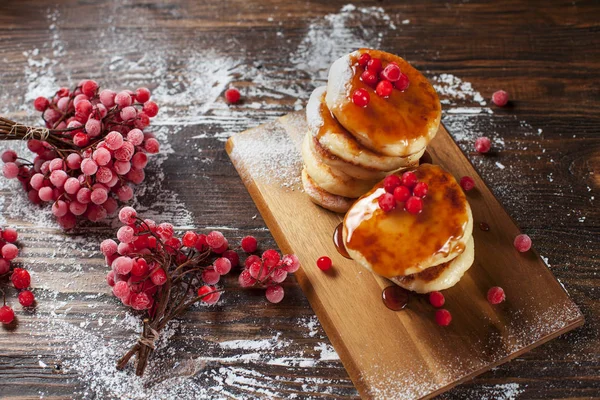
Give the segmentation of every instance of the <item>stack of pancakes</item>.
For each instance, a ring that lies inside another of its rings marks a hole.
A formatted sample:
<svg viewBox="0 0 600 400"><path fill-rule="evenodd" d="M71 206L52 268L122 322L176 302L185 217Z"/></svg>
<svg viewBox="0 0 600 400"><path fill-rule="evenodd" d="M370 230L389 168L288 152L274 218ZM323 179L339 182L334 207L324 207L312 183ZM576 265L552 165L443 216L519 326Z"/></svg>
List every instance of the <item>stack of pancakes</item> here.
<svg viewBox="0 0 600 400"><path fill-rule="evenodd" d="M453 176L438 166L425 163L414 170L420 182L428 184L428 193L423 199L423 210L417 215L409 213L400 206L390 212L384 212L378 205L377 198L385 192L382 181L354 203L346 215L343 225L343 243L350 257L369 270L387 278L403 288L421 293L447 289L457 283L463 275L472 265L474 258L474 244L472 236L473 218L469 204L463 191Z"/></svg>
<svg viewBox="0 0 600 400"><path fill-rule="evenodd" d="M392 54L370 49L361 49L337 60L330 68L327 86L318 88L312 93L306 109L309 130L304 139L302 147L304 166L302 173L303 186L312 201L327 209L342 213L347 211L356 199L368 191L388 174L417 166L426 146L435 135L439 127L441 108L437 94L427 79L403 59ZM360 77L365 70L359 63L360 56L366 53L372 58L380 59L384 68L390 63L396 63L409 80L410 86L402 91L395 89L389 97L381 97L375 92L375 88L362 81ZM370 101L364 108L353 103L352 96L357 89L364 89L369 93Z"/></svg>

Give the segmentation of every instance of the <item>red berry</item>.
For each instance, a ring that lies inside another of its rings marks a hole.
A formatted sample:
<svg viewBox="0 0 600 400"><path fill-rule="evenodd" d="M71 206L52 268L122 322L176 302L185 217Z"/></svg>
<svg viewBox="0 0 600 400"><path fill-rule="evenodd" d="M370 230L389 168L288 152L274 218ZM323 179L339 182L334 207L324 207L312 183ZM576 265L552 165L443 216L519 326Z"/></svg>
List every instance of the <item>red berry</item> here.
<svg viewBox="0 0 600 400"><path fill-rule="evenodd" d="M98 88L98 84L95 81L91 80L87 80L83 82L81 86L81 90L83 94L89 97L93 97Z"/></svg>
<svg viewBox="0 0 600 400"><path fill-rule="evenodd" d="M269 286L266 290L265 295L268 301L275 304L281 302L284 296L284 288L279 285L275 285L273 286Z"/></svg>
<svg viewBox="0 0 600 400"><path fill-rule="evenodd" d="M217 292L215 288L211 286L205 285L198 289L198 296L203 298L201 300L208 304L214 304L219 300L220 296L220 292Z"/></svg>
<svg viewBox="0 0 600 400"><path fill-rule="evenodd" d="M395 82L394 83L395 88L401 91L405 91L409 87L410 83L408 76L403 73L401 73L399 79Z"/></svg>
<svg viewBox="0 0 600 400"><path fill-rule="evenodd" d="M489 138L485 137L479 137L475 142L475 148L477 152L482 153L486 153L490 151L491 147L491 142Z"/></svg>
<svg viewBox="0 0 600 400"><path fill-rule="evenodd" d="M257 262L259 263L261 262L261 258L259 256L255 255L250 255L252 256L247 257L244 263L245 268L250 268L250 266Z"/></svg>
<svg viewBox="0 0 600 400"><path fill-rule="evenodd" d="M194 232L192 231L188 231L183 235L182 242L184 246L189 248L194 247L198 239L198 235Z"/></svg>
<svg viewBox="0 0 600 400"><path fill-rule="evenodd" d="M406 201L405 206L406 211L412 214L417 214L421 212L423 207L423 203L421 197L412 196Z"/></svg>
<svg viewBox="0 0 600 400"><path fill-rule="evenodd" d="M407 187L412 189L417 184L418 180L418 179L415 173L411 171L409 171L402 174L402 184Z"/></svg>
<svg viewBox="0 0 600 400"><path fill-rule="evenodd" d="M321 256L317 261L317 264L318 268L324 271L326 271L330 269L332 265L332 261L329 257L325 256Z"/></svg>
<svg viewBox="0 0 600 400"><path fill-rule="evenodd" d="M11 280L13 284L16 289L24 289L30 286L30 282L31 280L29 272L27 270L20 268L15 268L11 276Z"/></svg>
<svg viewBox="0 0 600 400"><path fill-rule="evenodd" d="M11 307L4 305L6 306L0 307L0 322L4 324L9 324L13 321L15 316L13 311Z"/></svg>
<svg viewBox="0 0 600 400"><path fill-rule="evenodd" d="M241 246L244 252L248 253L252 253L256 251L257 249L257 239L252 236L245 236L241 241Z"/></svg>
<svg viewBox="0 0 600 400"><path fill-rule="evenodd" d="M373 72L378 75L382 68L382 63L380 59L377 58L373 58L368 61L367 65L367 69Z"/></svg>
<svg viewBox="0 0 600 400"><path fill-rule="evenodd" d="M24 307L29 307L33 305L35 299L34 295L31 291L27 290L23 290L25 291L20 292L18 296L19 303Z"/></svg>
<svg viewBox="0 0 600 400"><path fill-rule="evenodd" d="M143 88L138 88L135 93L135 97L137 102L142 103L146 103L150 98L151 94L149 90L149 89L142 87Z"/></svg>
<svg viewBox="0 0 600 400"><path fill-rule="evenodd" d="M203 234L199 234L197 237L197 239L194 247L199 251L202 251L206 250L208 246L207 241L207 235Z"/></svg>
<svg viewBox="0 0 600 400"><path fill-rule="evenodd" d="M418 182L413 189L413 194L416 196L420 197L424 197L427 195L428 191L428 187L427 183L423 182Z"/></svg>
<svg viewBox="0 0 600 400"><path fill-rule="evenodd" d="M383 70L381 74L383 78L391 82L395 82L399 80L401 75L401 71L398 65L390 63ZM392 86L390 83L390 87Z"/></svg>
<svg viewBox="0 0 600 400"><path fill-rule="evenodd" d="M374 86L378 83L378 78L376 74L369 70L365 70L361 75L361 80L366 84L370 86Z"/></svg>
<svg viewBox="0 0 600 400"><path fill-rule="evenodd" d="M141 258L132 263L131 275L139 277L146 276L148 273L150 268L146 260L142 258Z"/></svg>
<svg viewBox="0 0 600 400"><path fill-rule="evenodd" d="M383 182L384 184L384 188L387 193L393 193L396 188L402 184L402 182L399 176L393 174L386 176L386 177Z"/></svg>
<svg viewBox="0 0 600 400"><path fill-rule="evenodd" d="M452 319L452 315L451 314L448 310L444 309L440 309L436 311L435 315L435 319L438 325L443 326L447 326L451 323Z"/></svg>
<svg viewBox="0 0 600 400"><path fill-rule="evenodd" d="M383 193L378 199L378 204L382 211L387 212L385 213L390 212L396 208L396 201L393 194L388 193Z"/></svg>
<svg viewBox="0 0 600 400"><path fill-rule="evenodd" d="M50 104L48 99L44 97L39 97L35 99L34 104L34 108L38 111L42 112L46 110L49 106L49 104Z"/></svg>
<svg viewBox="0 0 600 400"><path fill-rule="evenodd" d="M501 107L505 106L508 103L509 97L507 92L503 90L500 90L493 93L492 98L493 103L498 106Z"/></svg>
<svg viewBox="0 0 600 400"><path fill-rule="evenodd" d="M386 98L390 96L393 90L393 86L391 82L387 80L381 80L377 85L376 89L376 93L381 97L382 97Z"/></svg>
<svg viewBox="0 0 600 400"><path fill-rule="evenodd" d="M232 250L227 250L221 255L226 258L230 261L232 268L239 266L239 261L240 261L238 253Z"/></svg>
<svg viewBox="0 0 600 400"><path fill-rule="evenodd" d="M225 275L225 274L229 273L232 267L230 260L224 257L223 257L216 259L214 263L214 267L215 271L221 275Z"/></svg>
<svg viewBox="0 0 600 400"><path fill-rule="evenodd" d="M514 242L514 247L520 252L526 252L531 249L532 242L529 236L525 234L521 234L517 236L516 235Z"/></svg>
<svg viewBox="0 0 600 400"><path fill-rule="evenodd" d="M474 179L468 176L465 176L460 179L460 184L461 188L465 191L469 191L473 189L475 187L475 183Z"/></svg>
<svg viewBox="0 0 600 400"><path fill-rule="evenodd" d="M274 249L270 249L265 251L262 255L262 260L266 268L270 269L276 266L279 262L281 258L279 253L275 250Z"/></svg>
<svg viewBox="0 0 600 400"><path fill-rule="evenodd" d="M167 276L165 272L162 268L157 268L157 269L153 271L150 277L152 282L153 283L158 286L165 284L167 280Z"/></svg>
<svg viewBox="0 0 600 400"><path fill-rule="evenodd" d="M445 302L445 298L443 294L442 293L438 291L434 291L429 294L429 300L431 305L437 308L439 308L443 306Z"/></svg>
<svg viewBox="0 0 600 400"><path fill-rule="evenodd" d="M241 97L240 91L235 88L230 88L225 91L225 95L226 101L230 104L234 104L238 103Z"/></svg>
<svg viewBox="0 0 600 400"><path fill-rule="evenodd" d="M499 304L505 300L505 295L504 290L500 287L495 286L489 289L487 293L487 299L490 304L495 305Z"/></svg>
<svg viewBox="0 0 600 400"><path fill-rule="evenodd" d="M365 107L369 104L370 100L370 96L368 92L364 89L358 89L353 93L352 98L352 100L354 104L360 107Z"/></svg>
<svg viewBox="0 0 600 400"><path fill-rule="evenodd" d="M144 292L136 293L131 295L130 302L131 307L136 310L145 310L150 308L153 302L152 298L148 294Z"/></svg>
<svg viewBox="0 0 600 400"><path fill-rule="evenodd" d="M207 243L212 249L216 249L222 247L226 242L226 240L224 236L221 232L217 231L212 231L207 235L206 239Z"/></svg>
<svg viewBox="0 0 600 400"><path fill-rule="evenodd" d="M159 108L157 104L153 101L149 101L143 104L143 111L147 116L151 118L156 116L158 113Z"/></svg>
<svg viewBox="0 0 600 400"><path fill-rule="evenodd" d="M405 186L401 185L401 186L396 187L393 194L396 201L400 203L407 201L411 196L411 193L409 188Z"/></svg>
<svg viewBox="0 0 600 400"><path fill-rule="evenodd" d="M7 243L2 246L0 253L5 260L10 261L17 257L19 252L18 248L13 244L11 243Z"/></svg>
<svg viewBox="0 0 600 400"><path fill-rule="evenodd" d="M359 58L358 63L361 67L366 68L368 64L368 63L371 59L371 56L367 53L362 53Z"/></svg>

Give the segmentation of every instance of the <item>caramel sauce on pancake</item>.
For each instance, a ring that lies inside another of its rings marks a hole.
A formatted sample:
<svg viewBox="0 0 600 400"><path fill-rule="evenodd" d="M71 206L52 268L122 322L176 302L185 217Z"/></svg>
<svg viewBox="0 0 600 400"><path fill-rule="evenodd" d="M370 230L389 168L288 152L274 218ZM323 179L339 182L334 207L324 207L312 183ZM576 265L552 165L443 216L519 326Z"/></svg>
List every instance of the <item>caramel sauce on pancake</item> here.
<svg viewBox="0 0 600 400"><path fill-rule="evenodd" d="M464 246L458 246L457 241L463 237L468 224L467 200L462 190L452 175L435 165L423 164L414 171L418 178L429 185L428 195L423 198L423 210L417 215L409 214L401 205L391 212L385 213L378 206L377 199L385 192L382 181L357 201L348 212L344 220L344 246L348 249L360 253L369 264L374 272L388 278L407 275L406 270L422 271L430 267L426 263L434 256L440 255L446 257L452 252L464 252Z"/></svg>
<svg viewBox="0 0 600 400"><path fill-rule="evenodd" d="M346 86L349 100L356 89L367 89L370 95L370 103L365 107L359 107L350 100L340 107L340 112L352 120L351 124L356 131L367 132L375 150L385 145L396 143L402 143L406 146L416 139L429 136L429 130L433 120L440 117L441 107L438 96L433 87L423 75L403 59L380 51L367 49L359 49L358 54L368 53L372 58L380 58L384 69L392 61L396 62L404 74L408 76L410 83L409 87L404 91L394 89L388 98L382 98L375 93L374 88L361 81L360 77L365 69L359 65L357 56L351 56L353 74L351 82Z"/></svg>

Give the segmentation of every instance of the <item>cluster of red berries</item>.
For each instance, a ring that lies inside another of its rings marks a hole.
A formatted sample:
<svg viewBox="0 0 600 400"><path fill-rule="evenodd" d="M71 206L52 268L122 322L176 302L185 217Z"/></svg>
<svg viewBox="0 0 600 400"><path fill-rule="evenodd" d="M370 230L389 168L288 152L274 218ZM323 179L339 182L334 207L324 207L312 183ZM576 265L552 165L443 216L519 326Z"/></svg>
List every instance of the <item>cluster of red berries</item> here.
<svg viewBox="0 0 600 400"><path fill-rule="evenodd" d="M15 289L19 290L18 300L23 307L28 307L32 306L35 300L33 293L26 288L30 287L31 279L29 272L23 268L14 268L11 273L11 266L10 262L18 256L19 251L15 243L18 237L17 231L12 228L6 228L0 231L0 278L10 275L10 280ZM4 302L2 307L0 307L0 323L5 324L11 324L15 316L14 311L11 307L6 305L6 300L4 295Z"/></svg>
<svg viewBox="0 0 600 400"><path fill-rule="evenodd" d="M400 91L404 91L408 88L410 83L407 75L401 72L400 68L395 62L391 62L384 68L381 59L377 58L373 58L367 53L363 53L359 58L358 65L364 69L360 76L361 81L374 89L377 95L384 98L388 98L392 93L394 88ZM368 91L362 88L354 91L352 98L353 103L360 107L366 107L370 101L370 96Z"/></svg>
<svg viewBox="0 0 600 400"><path fill-rule="evenodd" d="M221 276L226 274L239 263L239 256L233 251L228 250L228 242L221 232L214 231L206 235L188 231L181 238L175 237L173 224L167 223L157 224L154 220L138 218L135 208L125 207L119 211L119 220L124 224L117 232L118 243L111 239L104 240L99 246L111 270L107 276L107 284L112 287L113 294L125 304L137 310L149 310L150 316L154 313L161 290L169 280L173 286L186 275L191 279L188 283L195 286L199 299L209 304L215 304L220 298L220 292L214 287L219 281Z"/></svg>
<svg viewBox="0 0 600 400"><path fill-rule="evenodd" d="M443 294L437 290L433 292L429 293L429 301L432 306L438 309L435 313L435 319L437 324L441 326L448 326L452 320L451 312L446 309L441 308L445 303L445 298ZM499 304L505 300L505 294L503 288L495 286L489 289L486 296L489 303L493 305Z"/></svg>
<svg viewBox="0 0 600 400"><path fill-rule="evenodd" d="M133 196L133 190L129 183L140 184L145 178L144 169L148 161L147 153L152 154L159 152L159 143L153 134L142 132L150 123L150 119L158 114L158 107L150 98L150 91L144 88L116 93L110 90L99 90L98 84L91 80L84 80L72 91L62 87L52 98L38 97L33 104L37 110L42 112L42 117L53 139L51 143L31 138L27 143L28 149L37 154L32 163L20 158L11 149L2 153L3 173L6 178L18 178L28 194L29 200L35 204L53 202L52 211L63 228L69 229L75 226L77 217L82 216L94 222L98 221L115 212L119 206L117 200L127 203Z"/></svg>
<svg viewBox="0 0 600 400"><path fill-rule="evenodd" d="M287 278L288 274L298 271L300 264L297 256L293 254L281 256L275 249L268 249L262 253L261 258L257 255L251 255L247 257L244 264L244 268L239 277L239 283L241 287L246 288L254 287L261 288L266 288L265 297L272 303L279 303L283 298L285 293L283 288L280 284ZM242 239L242 249L247 253L254 253L257 249L257 241L253 236L248 236Z"/></svg>
<svg viewBox="0 0 600 400"><path fill-rule="evenodd" d="M385 191L378 199L379 207L385 212L389 212L397 208L398 205L403 204L405 210L411 214L417 214L421 212L423 207L423 198L428 194L428 185L424 182L419 182L416 174L412 171L408 171L403 173L401 177L397 175L393 174L386 177L383 182Z"/></svg>

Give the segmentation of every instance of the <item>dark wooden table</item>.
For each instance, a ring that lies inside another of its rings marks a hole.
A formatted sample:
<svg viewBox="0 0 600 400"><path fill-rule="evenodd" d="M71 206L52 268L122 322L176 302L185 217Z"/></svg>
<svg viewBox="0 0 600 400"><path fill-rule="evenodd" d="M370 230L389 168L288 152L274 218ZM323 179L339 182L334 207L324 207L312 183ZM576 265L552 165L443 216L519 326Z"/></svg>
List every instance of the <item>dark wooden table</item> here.
<svg viewBox="0 0 600 400"><path fill-rule="evenodd" d="M512 216L524 230L586 316L586 325L448 392L441 398L600 398L600 299L598 292L600 149L600 6L594 1L500 2L363 2L355 8L339 1L292 2L277 0L251 1L116 0L80 1L3 0L0 5L0 112L8 117L31 123L37 121L30 100L43 92L90 77L113 89L149 86L163 109L154 125L167 151L150 165L145 189L138 189L136 207L149 217L174 221L179 228L219 227L234 241L250 233L259 238L262 247L276 246L224 151L223 138L302 107L312 89L324 82L327 65L337 57L364 44L402 55L434 80L447 73L468 83L487 99L500 87L511 94L511 106L488 114L486 106L456 93L448 94L444 122ZM354 398L358 395L339 360L329 354L328 342L309 305L293 278L285 282L286 298L279 306L267 305L262 296L236 289L234 276L224 283L229 289L219 307L193 309L170 331L169 345L160 347L142 385L120 375L111 378L113 361L135 337L136 320L112 299L103 278L107 268L97 250L97 241L115 234L109 223L62 234L47 213L26 203L16 184L1 180L2 212L6 224L18 227L21 235L21 263L31 269L40 305L30 314L16 307L20 323L15 330L0 329L0 398L193 398L294 398ZM473 137L492 136L496 151L492 157L481 158L472 152ZM219 96L230 83L242 89L244 102L229 109Z"/></svg>

